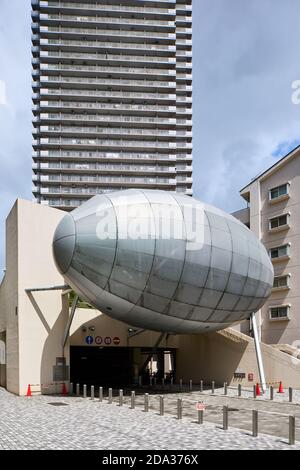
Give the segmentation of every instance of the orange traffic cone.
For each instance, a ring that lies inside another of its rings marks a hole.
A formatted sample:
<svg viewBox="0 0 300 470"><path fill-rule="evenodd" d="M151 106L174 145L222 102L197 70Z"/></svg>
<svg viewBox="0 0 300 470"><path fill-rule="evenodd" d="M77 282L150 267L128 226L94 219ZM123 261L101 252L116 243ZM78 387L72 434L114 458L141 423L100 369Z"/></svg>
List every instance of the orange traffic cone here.
<svg viewBox="0 0 300 470"><path fill-rule="evenodd" d="M63 383L62 388L62 393L63 395L67 395L67 389L65 383Z"/></svg>
<svg viewBox="0 0 300 470"><path fill-rule="evenodd" d="M29 397L31 397L32 396L31 387L29 383L26 396Z"/></svg>
<svg viewBox="0 0 300 470"><path fill-rule="evenodd" d="M283 386L282 382L280 382L278 392L279 394L283 394L284 393Z"/></svg>
<svg viewBox="0 0 300 470"><path fill-rule="evenodd" d="M261 396L261 392L259 383L257 383L256 386L256 396Z"/></svg>

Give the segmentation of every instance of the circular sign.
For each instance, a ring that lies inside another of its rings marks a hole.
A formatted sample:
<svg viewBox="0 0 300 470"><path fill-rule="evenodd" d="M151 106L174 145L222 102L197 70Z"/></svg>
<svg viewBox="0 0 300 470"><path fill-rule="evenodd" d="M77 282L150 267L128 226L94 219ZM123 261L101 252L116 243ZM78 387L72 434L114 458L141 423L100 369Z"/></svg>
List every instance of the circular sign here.
<svg viewBox="0 0 300 470"><path fill-rule="evenodd" d="M113 342L115 345L119 345L121 340L120 339L119 337L115 337L113 340Z"/></svg>
<svg viewBox="0 0 300 470"><path fill-rule="evenodd" d="M95 339L95 343L98 345L101 345L103 341L102 337L101 336L97 336Z"/></svg>
<svg viewBox="0 0 300 470"><path fill-rule="evenodd" d="M111 337L106 337L104 340L104 341L106 345L110 345L112 341Z"/></svg>
<svg viewBox="0 0 300 470"><path fill-rule="evenodd" d="M92 336L87 336L85 340L88 345L91 345L92 344L94 340Z"/></svg>
<svg viewBox="0 0 300 470"><path fill-rule="evenodd" d="M196 409L199 411L205 411L206 407L206 405L202 402L198 402L196 405Z"/></svg>

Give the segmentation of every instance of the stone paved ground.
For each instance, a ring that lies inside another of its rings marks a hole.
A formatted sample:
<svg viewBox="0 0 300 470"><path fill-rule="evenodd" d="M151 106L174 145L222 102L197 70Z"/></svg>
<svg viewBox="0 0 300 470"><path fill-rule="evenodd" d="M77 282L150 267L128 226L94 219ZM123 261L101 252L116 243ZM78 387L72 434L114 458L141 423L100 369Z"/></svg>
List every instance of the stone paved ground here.
<svg viewBox="0 0 300 470"><path fill-rule="evenodd" d="M0 388L0 449L81 449L128 450L132 449L155 450L249 449L300 449L300 443L292 447L287 445L285 439L264 435L254 438L247 431L231 428L225 432L217 424L205 423L202 427L194 422L193 416L187 416L180 422L173 415L158 416L156 409L150 409L149 414L143 411L142 406L138 406L136 410L131 410L128 405L129 398L125 397L125 405L119 408L116 398L112 405L108 404L106 398L102 404L97 400L85 399L78 397L37 396L31 398L17 397ZM156 407L158 398L151 396L150 401L151 407ZM192 407L193 401L198 397L189 395ZM143 402L142 397L137 397L137 404ZM52 406L63 402L66 406ZM176 404L176 395L172 398Z"/></svg>

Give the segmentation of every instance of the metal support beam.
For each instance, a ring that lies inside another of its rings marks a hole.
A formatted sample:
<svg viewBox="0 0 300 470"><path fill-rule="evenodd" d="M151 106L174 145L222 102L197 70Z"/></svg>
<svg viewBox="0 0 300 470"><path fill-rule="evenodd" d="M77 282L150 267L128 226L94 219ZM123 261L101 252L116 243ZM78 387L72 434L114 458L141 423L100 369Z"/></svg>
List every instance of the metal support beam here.
<svg viewBox="0 0 300 470"><path fill-rule="evenodd" d="M65 347L69 334L72 323L76 309L79 298L79 296L77 295L75 295L72 302L71 311L68 320L66 328L64 333L63 344L63 348Z"/></svg>
<svg viewBox="0 0 300 470"><path fill-rule="evenodd" d="M254 337L255 346L258 365L261 386L264 394L266 393L266 384L264 368L262 356L260 343L258 334L258 330L257 325L255 313L252 313L251 316L252 325Z"/></svg>
<svg viewBox="0 0 300 470"><path fill-rule="evenodd" d="M70 289L70 286L68 285L61 285L57 286L51 286L39 288L31 288L25 289L25 292L29 293L31 292L35 292L50 291L63 290Z"/></svg>

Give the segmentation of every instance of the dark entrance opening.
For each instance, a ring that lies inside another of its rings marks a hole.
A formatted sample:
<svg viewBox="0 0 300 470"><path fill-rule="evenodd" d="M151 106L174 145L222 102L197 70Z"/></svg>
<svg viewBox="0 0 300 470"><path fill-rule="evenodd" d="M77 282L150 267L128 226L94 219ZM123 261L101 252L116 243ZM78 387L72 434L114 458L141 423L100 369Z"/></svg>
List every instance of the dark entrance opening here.
<svg viewBox="0 0 300 470"><path fill-rule="evenodd" d="M77 383L91 385L108 386L115 387L121 385L126 385L132 382L132 348L116 348L80 347L70 346L70 381L75 384Z"/></svg>
<svg viewBox="0 0 300 470"><path fill-rule="evenodd" d="M148 385L150 381L150 376L155 377L159 383L163 379L169 382L170 378L175 376L175 350L159 348L104 347L86 346L82 347L76 346L70 346L70 381L74 384L82 384L115 388L133 385L138 385L141 379L143 385Z"/></svg>

